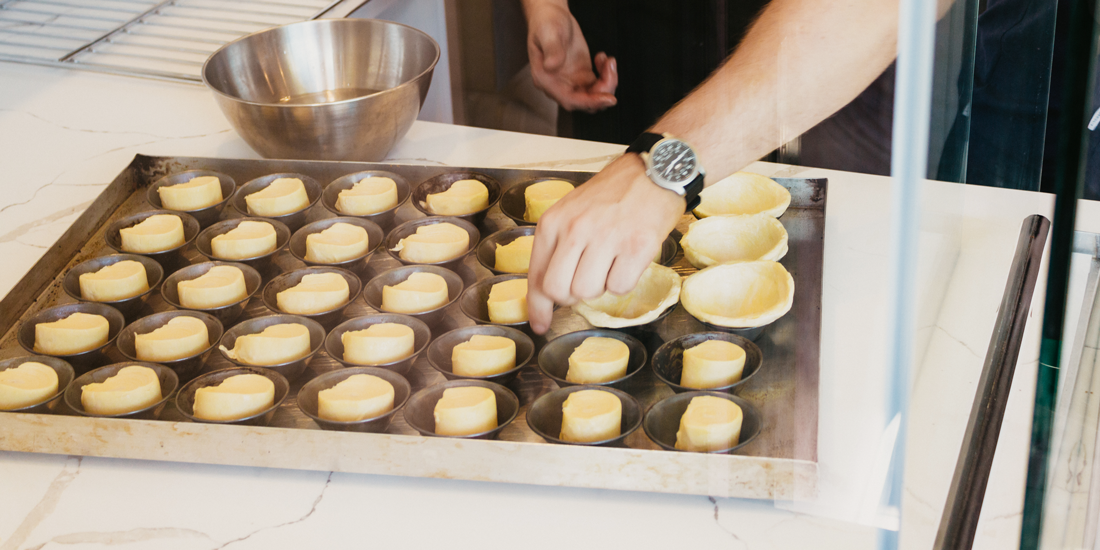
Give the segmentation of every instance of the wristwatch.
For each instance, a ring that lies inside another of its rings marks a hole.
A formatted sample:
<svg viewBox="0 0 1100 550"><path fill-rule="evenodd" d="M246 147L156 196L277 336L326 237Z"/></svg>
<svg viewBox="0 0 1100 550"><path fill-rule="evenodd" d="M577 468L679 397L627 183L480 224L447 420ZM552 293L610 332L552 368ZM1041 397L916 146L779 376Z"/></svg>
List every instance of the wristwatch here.
<svg viewBox="0 0 1100 550"><path fill-rule="evenodd" d="M687 143L670 135L647 132L640 135L628 148L626 153L638 153L645 165L647 176L658 186L676 193L684 198L687 204L686 211L690 211L697 207L700 201L699 195L704 186L705 171L699 163L697 155L693 148Z"/></svg>

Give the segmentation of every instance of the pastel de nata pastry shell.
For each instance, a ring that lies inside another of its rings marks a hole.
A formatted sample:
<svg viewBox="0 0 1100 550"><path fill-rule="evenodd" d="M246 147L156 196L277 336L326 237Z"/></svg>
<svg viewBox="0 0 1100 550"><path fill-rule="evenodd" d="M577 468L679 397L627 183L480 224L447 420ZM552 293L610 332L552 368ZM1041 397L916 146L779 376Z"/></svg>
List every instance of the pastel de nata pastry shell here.
<svg viewBox="0 0 1100 550"><path fill-rule="evenodd" d="M147 273L143 264L133 260L123 260L103 267L95 271L91 271L80 274L78 280L82 299L94 301L107 302L122 300L138 296L148 291L150 287Z"/></svg>
<svg viewBox="0 0 1100 550"><path fill-rule="evenodd" d="M336 223L323 230L306 236L306 248L305 261L319 263L341 263L364 255L369 251L370 240L367 230L361 227L347 223Z"/></svg>
<svg viewBox="0 0 1100 550"><path fill-rule="evenodd" d="M735 261L778 260L785 256L788 250L788 234L781 222L767 214L736 214L706 217L692 223L680 242L686 259L695 267L701 269L717 264Z"/></svg>
<svg viewBox="0 0 1100 550"><path fill-rule="evenodd" d="M705 452L720 451L738 446L743 419L743 410L733 401L710 395L699 395L691 399L685 412L680 420L680 425L676 435L675 449L684 451Z"/></svg>
<svg viewBox="0 0 1100 550"><path fill-rule="evenodd" d="M318 416L325 420L336 422L356 422L380 416L393 410L395 399L395 388L390 382L374 375L364 373L354 375L341 381L329 388L322 390L318 393Z"/></svg>
<svg viewBox="0 0 1100 550"><path fill-rule="evenodd" d="M524 220L537 224L543 213L566 195L574 190L573 184L564 180L550 179L534 183L524 190L525 205Z"/></svg>
<svg viewBox="0 0 1100 550"><path fill-rule="evenodd" d="M693 212L699 219L715 215L736 214L750 214L763 213L773 217L780 217L790 205L791 196L789 191L770 178L761 175L744 172L738 172L704 189L700 195L701 202Z"/></svg>
<svg viewBox="0 0 1100 550"><path fill-rule="evenodd" d="M684 281L679 300L688 312L699 320L718 326L732 328L751 328L766 325L785 315L792 308L794 295L794 279L778 261L752 261L721 264L707 268L690 276Z"/></svg>
<svg viewBox="0 0 1100 550"><path fill-rule="evenodd" d="M150 367L139 365L130 365L122 368L105 380L85 385L81 389L81 403L85 412L98 415L122 415L145 409L164 399L158 373Z"/></svg>
<svg viewBox="0 0 1100 550"><path fill-rule="evenodd" d="M179 216L172 214L155 214L131 226L120 229L121 247L124 252L143 254L156 253L177 248L186 242L185 230L183 221Z"/></svg>
<svg viewBox="0 0 1100 550"><path fill-rule="evenodd" d="M249 215L276 217L291 214L307 208L311 202L302 179L293 177L281 177L274 180L262 189L246 194L244 198Z"/></svg>
<svg viewBox="0 0 1100 550"><path fill-rule="evenodd" d="M438 263L445 262L459 258L469 251L471 241L469 233L464 229L454 224L447 222L441 222L417 227L414 233L400 240L390 251L398 253L399 259L409 262L420 263Z"/></svg>
<svg viewBox="0 0 1100 550"><path fill-rule="evenodd" d="M642 325L657 319L664 311L677 303L681 295L681 278L672 268L651 263L642 274L635 288L627 294L619 296L606 292L599 298L580 302L574 305L573 309L592 325L607 328L619 328Z"/></svg>

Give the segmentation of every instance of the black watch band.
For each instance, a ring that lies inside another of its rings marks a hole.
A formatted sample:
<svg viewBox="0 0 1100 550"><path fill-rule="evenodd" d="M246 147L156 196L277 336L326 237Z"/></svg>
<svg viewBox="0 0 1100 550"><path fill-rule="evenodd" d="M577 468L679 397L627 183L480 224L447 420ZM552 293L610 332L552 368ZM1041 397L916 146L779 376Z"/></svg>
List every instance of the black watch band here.
<svg viewBox="0 0 1100 550"><path fill-rule="evenodd" d="M683 196L687 204L685 212L690 212L698 206L701 200L700 194L704 187L705 174L701 172L685 187ZM635 139L633 143L627 148L626 153L637 153L648 152L661 140L666 137L661 134L650 132L644 132Z"/></svg>

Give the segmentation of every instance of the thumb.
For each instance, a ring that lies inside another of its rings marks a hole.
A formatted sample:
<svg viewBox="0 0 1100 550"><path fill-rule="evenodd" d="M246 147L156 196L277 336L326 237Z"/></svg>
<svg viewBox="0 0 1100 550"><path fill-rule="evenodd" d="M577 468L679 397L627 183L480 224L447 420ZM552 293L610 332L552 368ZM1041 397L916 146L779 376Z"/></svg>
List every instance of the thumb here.
<svg viewBox="0 0 1100 550"><path fill-rule="evenodd" d="M539 33L536 37L536 45L542 54L543 68L548 72L553 72L561 68L564 64L566 55L565 52L564 42L560 34L556 32L547 32L545 33Z"/></svg>

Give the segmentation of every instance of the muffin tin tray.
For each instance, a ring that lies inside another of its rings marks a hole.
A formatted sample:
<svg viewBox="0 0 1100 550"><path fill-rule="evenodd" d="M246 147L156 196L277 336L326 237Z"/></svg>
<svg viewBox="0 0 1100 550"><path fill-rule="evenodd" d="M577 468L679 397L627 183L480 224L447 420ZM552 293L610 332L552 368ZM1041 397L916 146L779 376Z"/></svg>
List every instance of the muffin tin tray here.
<svg viewBox="0 0 1100 550"><path fill-rule="evenodd" d="M625 439L625 447L586 447L548 444L527 426L524 415L536 397L557 387L531 363L509 386L520 398L520 414L495 440L483 441L419 436L398 413L385 434L324 431L297 407L294 397L305 381L342 366L321 351L301 378L292 384L291 395L276 411L271 426L260 427L190 423L171 403L157 420L127 420L81 417L61 406L55 414L0 414L0 450L396 475L784 500L814 498L817 482L818 390L826 181L779 178L779 182L792 191L792 204L781 220L789 233L790 253L781 261L795 278L796 292L792 312L770 325L756 341L764 354L764 368L736 392L757 407L764 419L763 431L756 439L729 455L662 451L640 428ZM405 177L412 186L444 172L468 170L494 177L506 188L535 178L558 177L583 182L593 173L534 169L478 168L368 163L137 156L0 303L0 359L26 355L15 339L22 322L44 308L75 301L63 292L60 281L68 270L84 260L111 253L104 240L104 230L115 219L152 208L145 200L146 188L165 175L192 169L207 169L229 174L239 184L276 171L308 174L325 185L343 175L366 170L387 170ZM645 343L650 356L663 341L707 329L680 307L648 329L631 331ZM647 407L674 393L646 366L623 388ZM421 354L408 377L414 391L445 381ZM548 338L591 327L568 308L558 309ZM493 275L470 254L456 270L467 285ZM454 303L432 336L473 324ZM479 227L483 236L514 225L497 205ZM380 249L369 261L363 280L400 264ZM285 249L276 256L275 265L282 272L305 266ZM257 296L248 305L241 320L271 314ZM156 291L147 302L144 315L172 309ZM375 313L360 296L345 312L348 318ZM423 216L408 202L397 211L396 224ZM208 360L205 371L233 366L216 352ZM684 276L695 271L680 254L673 267ZM317 204L309 212L309 221L334 216ZM183 253L192 264L203 261L192 242ZM112 344L106 363L124 360ZM683 232L694 218L685 214L677 229ZM229 207L222 218L240 216Z"/></svg>

